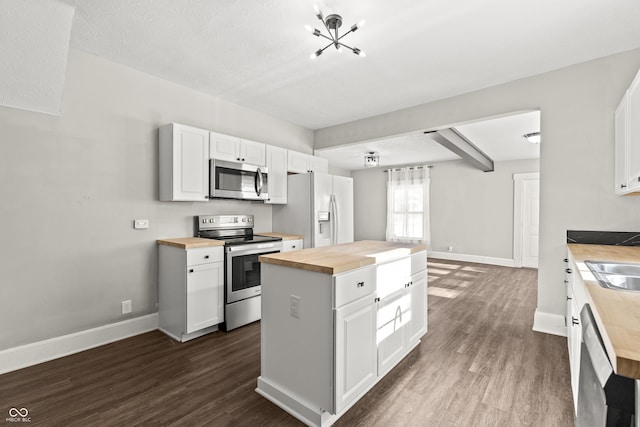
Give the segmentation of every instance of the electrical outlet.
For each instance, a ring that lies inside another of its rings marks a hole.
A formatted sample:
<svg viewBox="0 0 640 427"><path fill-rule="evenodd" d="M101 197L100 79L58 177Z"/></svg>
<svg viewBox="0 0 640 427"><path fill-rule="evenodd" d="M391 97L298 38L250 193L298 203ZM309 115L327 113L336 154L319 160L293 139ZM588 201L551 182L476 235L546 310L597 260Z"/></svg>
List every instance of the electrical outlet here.
<svg viewBox="0 0 640 427"><path fill-rule="evenodd" d="M295 318L299 318L300 314L299 311L300 297L291 294L290 299L290 315Z"/></svg>
<svg viewBox="0 0 640 427"><path fill-rule="evenodd" d="M149 227L149 220L147 219L136 219L138 220L134 220L134 229L148 229Z"/></svg>
<svg viewBox="0 0 640 427"><path fill-rule="evenodd" d="M451 246L448 247L448 252L453 252L453 247Z"/></svg>
<svg viewBox="0 0 640 427"><path fill-rule="evenodd" d="M132 312L132 301L130 300L125 300L127 301L122 301L121 306L123 315L128 314Z"/></svg>

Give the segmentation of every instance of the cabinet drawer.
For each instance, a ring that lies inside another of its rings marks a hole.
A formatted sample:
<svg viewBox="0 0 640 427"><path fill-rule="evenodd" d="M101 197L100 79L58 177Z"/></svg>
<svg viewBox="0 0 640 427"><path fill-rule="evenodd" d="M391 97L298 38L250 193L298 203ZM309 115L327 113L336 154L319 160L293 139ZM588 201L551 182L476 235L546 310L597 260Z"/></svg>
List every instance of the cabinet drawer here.
<svg viewBox="0 0 640 427"><path fill-rule="evenodd" d="M219 247L212 247L192 249L187 249L187 265L196 265L213 262L222 262L224 258L224 254L223 247L221 246Z"/></svg>
<svg viewBox="0 0 640 427"><path fill-rule="evenodd" d="M353 271L348 272L334 276L334 299L336 308L374 292L376 288L376 276L374 266L369 266Z"/></svg>
<svg viewBox="0 0 640 427"><path fill-rule="evenodd" d="M283 247L282 252L288 252L303 249L303 241L301 240L284 240L283 243Z"/></svg>
<svg viewBox="0 0 640 427"><path fill-rule="evenodd" d="M411 273L412 275L424 270L427 268L427 259L426 250L421 252L417 253L411 255Z"/></svg>
<svg viewBox="0 0 640 427"><path fill-rule="evenodd" d="M382 300L388 296L406 287L411 282L412 258L407 257L402 259L378 265L377 268L377 296Z"/></svg>

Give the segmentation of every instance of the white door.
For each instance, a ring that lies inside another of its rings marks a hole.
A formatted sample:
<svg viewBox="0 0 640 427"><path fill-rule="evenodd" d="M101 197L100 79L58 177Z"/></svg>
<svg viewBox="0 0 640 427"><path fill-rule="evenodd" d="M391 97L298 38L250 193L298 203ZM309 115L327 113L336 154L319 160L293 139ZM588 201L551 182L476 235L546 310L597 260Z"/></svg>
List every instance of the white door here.
<svg viewBox="0 0 640 427"><path fill-rule="evenodd" d="M335 242L338 244L345 243L350 243L354 241L353 206L353 179L349 177L333 176L333 190L336 215L334 227L336 234Z"/></svg>
<svg viewBox="0 0 640 427"><path fill-rule="evenodd" d="M224 319L223 306L224 290L223 286L224 278L224 266L222 262L216 262L193 266L189 266L187 272L187 287L186 308L187 314L186 333L191 333L210 326L221 323Z"/></svg>
<svg viewBox="0 0 640 427"><path fill-rule="evenodd" d="M174 158L173 181L173 195L172 200L177 201L207 201L209 188L208 172L209 132L200 129L174 124L173 139L174 139L173 154Z"/></svg>
<svg viewBox="0 0 640 427"><path fill-rule="evenodd" d="M522 174L514 174L515 187L514 202L514 263L516 267L523 267L538 268L539 229L539 200L540 196L539 177L539 173L526 173Z"/></svg>
<svg viewBox="0 0 640 427"><path fill-rule="evenodd" d="M523 240L522 263L524 267L538 268L539 225L539 180L525 180L523 183L523 229Z"/></svg>

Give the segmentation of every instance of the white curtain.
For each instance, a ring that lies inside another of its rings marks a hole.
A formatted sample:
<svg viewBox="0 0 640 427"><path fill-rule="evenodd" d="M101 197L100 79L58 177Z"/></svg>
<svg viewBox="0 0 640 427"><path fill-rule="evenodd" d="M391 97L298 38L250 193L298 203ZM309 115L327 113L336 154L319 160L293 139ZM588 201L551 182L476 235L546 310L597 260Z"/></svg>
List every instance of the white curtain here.
<svg viewBox="0 0 640 427"><path fill-rule="evenodd" d="M421 243L429 245L430 241L430 223L429 190L430 182L428 166L417 166L397 169L391 169L387 171L387 218L386 241L412 243Z"/></svg>

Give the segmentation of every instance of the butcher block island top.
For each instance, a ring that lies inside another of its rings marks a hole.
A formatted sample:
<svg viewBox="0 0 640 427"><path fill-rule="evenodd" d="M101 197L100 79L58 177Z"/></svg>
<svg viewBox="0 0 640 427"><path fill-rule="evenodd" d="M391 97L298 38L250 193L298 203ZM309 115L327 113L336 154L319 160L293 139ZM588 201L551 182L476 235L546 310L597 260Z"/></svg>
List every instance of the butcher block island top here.
<svg viewBox="0 0 640 427"><path fill-rule="evenodd" d="M207 247L220 246L224 246L224 241L219 240L209 239L194 237L187 237L185 238L178 238L160 239L155 242L158 244L172 246L184 249L202 248Z"/></svg>
<svg viewBox="0 0 640 427"><path fill-rule="evenodd" d="M597 323L608 353L615 370L620 375L640 379L640 292L609 289L600 286L589 269L584 263L585 260L631 263L640 263L640 247L584 244L567 244L568 248L578 268L579 273L585 284L594 313Z"/></svg>
<svg viewBox="0 0 640 427"><path fill-rule="evenodd" d="M260 262L273 264L333 275L357 269L365 266L392 260L423 251L427 251L427 246L422 244L412 244L365 240L356 242L318 248L314 248L282 253L263 255L259 257Z"/></svg>

